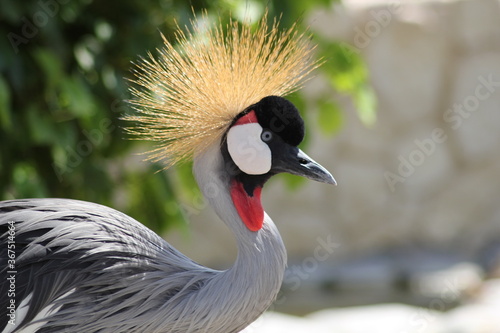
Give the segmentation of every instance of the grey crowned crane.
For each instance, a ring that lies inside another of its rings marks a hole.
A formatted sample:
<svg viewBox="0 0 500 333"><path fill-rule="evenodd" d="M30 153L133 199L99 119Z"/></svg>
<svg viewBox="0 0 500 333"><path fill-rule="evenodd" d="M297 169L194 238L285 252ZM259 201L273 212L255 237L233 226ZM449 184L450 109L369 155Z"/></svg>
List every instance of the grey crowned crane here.
<svg viewBox="0 0 500 333"><path fill-rule="evenodd" d="M135 66L131 103L137 112L127 118L136 124L129 132L159 143L149 158L164 161L168 167L189 157L194 160L194 175L205 198L235 236L238 247L237 259L230 269L219 271L202 266L183 255L156 234L132 218L113 209L93 203L64 199L29 199L0 202L0 273L0 333L36 332L111 333L127 332L168 333L205 332L224 333L239 332L260 316L275 300L283 279L286 263L286 251L275 224L264 211L261 202L261 188L271 176L284 172L335 185L332 175L297 147L304 137L304 124L295 106L282 97L299 88L315 65L308 39L294 27L280 32L277 22L267 27L265 17L254 31L247 25L231 21L225 29L220 24L203 31L196 28L184 34L179 28L176 48L168 40L157 57L150 55Z"/></svg>

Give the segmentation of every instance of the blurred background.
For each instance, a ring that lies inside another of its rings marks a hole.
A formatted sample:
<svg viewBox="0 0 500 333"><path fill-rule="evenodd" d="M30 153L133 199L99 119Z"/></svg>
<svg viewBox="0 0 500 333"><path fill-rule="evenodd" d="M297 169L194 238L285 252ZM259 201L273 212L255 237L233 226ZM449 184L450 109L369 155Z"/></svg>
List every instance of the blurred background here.
<svg viewBox="0 0 500 333"><path fill-rule="evenodd" d="M125 100L130 97L126 89L132 62L161 46L161 32L171 40L177 24L184 27L194 15L206 8L209 21L247 18L256 23L268 7L271 18L282 14L281 25L285 28L298 21L304 31L308 29L324 63L301 91L289 97L303 113L307 126L306 148L309 154L333 173L339 184L336 188L281 175L270 181L263 195L264 206L280 229L289 254L289 266L280 296L272 310L246 331L251 332L302 332L307 329L317 332L500 332L500 111L500 2L496 0L369 1L365 0L288 2L231 0L195 1L166 0L131 1L5 0L0 3L0 117L0 200L29 197L64 197L101 203L125 212L164 236L174 246L200 263L219 269L230 267L237 253L231 234L206 205L193 182L189 163L163 172L162 165L143 162L142 152L152 148L147 143L130 140L121 128L127 126L120 118L131 111Z"/></svg>

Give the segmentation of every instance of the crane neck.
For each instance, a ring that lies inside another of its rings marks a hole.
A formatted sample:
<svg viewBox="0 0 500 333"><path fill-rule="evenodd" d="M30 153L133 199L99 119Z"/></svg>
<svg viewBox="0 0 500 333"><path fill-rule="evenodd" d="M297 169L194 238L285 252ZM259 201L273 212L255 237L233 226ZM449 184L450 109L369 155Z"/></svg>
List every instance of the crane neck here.
<svg viewBox="0 0 500 333"><path fill-rule="evenodd" d="M235 264L228 270L221 272L218 280L222 287L227 289L228 301L233 306L242 308L243 313L248 313L250 322L254 320L272 304L276 297L281 286L286 265L286 251L280 235L275 225L269 216L264 212L264 222L262 228L256 231L250 231L240 217L230 195L231 177L224 167L224 163L219 144L214 144L203 153L195 157L193 170L200 189L217 214L234 234L238 248L238 254Z"/></svg>

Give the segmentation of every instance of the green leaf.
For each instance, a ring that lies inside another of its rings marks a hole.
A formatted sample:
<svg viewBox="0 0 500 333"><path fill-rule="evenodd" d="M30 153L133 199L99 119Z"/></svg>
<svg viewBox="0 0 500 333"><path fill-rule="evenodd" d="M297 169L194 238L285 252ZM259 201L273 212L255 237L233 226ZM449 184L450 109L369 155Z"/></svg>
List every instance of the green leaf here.
<svg viewBox="0 0 500 333"><path fill-rule="evenodd" d="M151 169L147 169L142 172L135 172L126 174L126 187L128 188L129 198L127 205L132 216L137 216L138 219L147 226L157 231L162 232L174 225L179 226L186 225L180 209L170 181L169 176L166 172L160 172L154 173ZM156 168L161 167L158 164Z"/></svg>
<svg viewBox="0 0 500 333"><path fill-rule="evenodd" d="M34 53L34 57L38 63L44 74L44 76L47 86L47 90L53 89L60 83L64 76L61 62L54 53L49 50L45 49L37 49Z"/></svg>
<svg viewBox="0 0 500 333"><path fill-rule="evenodd" d="M13 175L13 186L16 192L16 196L23 197L43 197L47 196L46 188L43 183L39 176L37 171L33 165L26 162L22 162L17 164L14 168Z"/></svg>
<svg viewBox="0 0 500 333"><path fill-rule="evenodd" d="M323 134L328 135L334 134L340 130L342 126L343 122L343 116L341 111L337 103L326 101L328 102L321 103L319 107L318 113L318 117L319 127Z"/></svg>
<svg viewBox="0 0 500 333"><path fill-rule="evenodd" d="M10 93L8 85L2 77L0 77L0 127L5 130L8 130L12 125L11 113L10 104Z"/></svg>
<svg viewBox="0 0 500 333"><path fill-rule="evenodd" d="M92 96L83 82L79 77L74 76L65 78L64 82L61 87L62 91L62 104L68 106L70 112L76 117L87 117L91 116L94 112L95 105L94 100Z"/></svg>
<svg viewBox="0 0 500 333"><path fill-rule="evenodd" d="M357 109L359 117L366 127L374 124L376 120L376 107L377 103L376 96L372 89L368 84L368 71L365 64L360 56L357 52L351 50L347 44L341 43L341 44L323 40L319 38L318 41L321 55L325 62L321 68L326 75L332 87L336 90L351 96ZM325 124L320 120L321 124L328 126L329 123ZM327 117L325 114L321 115L320 111L320 117Z"/></svg>
<svg viewBox="0 0 500 333"><path fill-rule="evenodd" d="M376 114L377 102L375 94L372 88L365 85L356 93L355 101L360 119L366 126L372 126L376 121Z"/></svg>
<svg viewBox="0 0 500 333"><path fill-rule="evenodd" d="M179 195L190 200L192 200L200 195L201 193L195 180L192 169L193 169L193 163L194 162L190 161L177 165L174 170L176 177L176 181L180 191Z"/></svg>
<svg viewBox="0 0 500 333"><path fill-rule="evenodd" d="M27 121L30 135L33 142L31 143L42 144L48 144L56 141L56 134L57 132L53 122L52 122L50 117L45 117L41 115L38 111L34 109L34 106L30 106L26 111L27 115Z"/></svg>
<svg viewBox="0 0 500 333"><path fill-rule="evenodd" d="M306 103L301 93L295 92L286 97L286 99L287 99L294 104L297 109L298 109L302 116L304 116L306 112Z"/></svg>

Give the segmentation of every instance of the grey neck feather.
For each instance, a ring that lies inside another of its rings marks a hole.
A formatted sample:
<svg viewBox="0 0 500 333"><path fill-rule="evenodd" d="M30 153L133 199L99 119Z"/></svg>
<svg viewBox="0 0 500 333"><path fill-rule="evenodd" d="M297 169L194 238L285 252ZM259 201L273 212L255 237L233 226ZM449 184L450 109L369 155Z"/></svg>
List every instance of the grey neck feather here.
<svg viewBox="0 0 500 333"><path fill-rule="evenodd" d="M230 322L240 322L238 327L225 327L232 332L237 332L253 321L273 303L281 286L286 264L286 251L284 245L277 229L270 217L266 213L263 228L256 232L249 231L240 218L235 208L229 193L229 178L223 167L223 160L220 150L220 145L214 144L203 154L196 157L194 161L194 173L200 189L215 211L233 233L236 238L238 249L238 256L233 267L219 274L210 282L211 286L202 289L210 293L218 292L218 295L206 295L208 299L220 299L221 303L225 303L218 314L214 313L214 317L218 315Z"/></svg>

